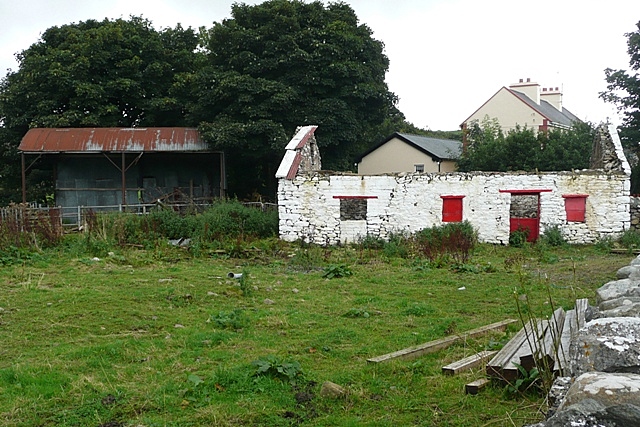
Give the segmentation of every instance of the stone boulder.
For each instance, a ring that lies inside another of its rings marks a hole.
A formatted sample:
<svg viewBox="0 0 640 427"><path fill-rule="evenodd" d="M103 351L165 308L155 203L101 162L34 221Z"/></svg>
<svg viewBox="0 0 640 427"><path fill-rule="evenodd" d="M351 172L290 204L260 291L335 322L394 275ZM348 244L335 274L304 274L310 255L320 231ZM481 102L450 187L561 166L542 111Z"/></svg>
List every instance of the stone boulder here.
<svg viewBox="0 0 640 427"><path fill-rule="evenodd" d="M580 329L576 338L570 345L570 363L573 376L578 376L584 373L593 371L610 372L620 372L640 374L640 318L628 317L618 317L614 318L602 318L593 320L587 323L584 328Z"/></svg>
<svg viewBox="0 0 640 427"><path fill-rule="evenodd" d="M589 372L578 377L569 389L562 403L555 414L544 422L536 424L537 427L592 426L640 426L640 375L634 374L618 373Z"/></svg>
<svg viewBox="0 0 640 427"><path fill-rule="evenodd" d="M616 279L625 279L627 278L636 279L640 278L640 265L630 265L620 268L616 273Z"/></svg>
<svg viewBox="0 0 640 427"><path fill-rule="evenodd" d="M597 303L623 297L640 297L640 280L635 280L628 278L608 282L596 291Z"/></svg>

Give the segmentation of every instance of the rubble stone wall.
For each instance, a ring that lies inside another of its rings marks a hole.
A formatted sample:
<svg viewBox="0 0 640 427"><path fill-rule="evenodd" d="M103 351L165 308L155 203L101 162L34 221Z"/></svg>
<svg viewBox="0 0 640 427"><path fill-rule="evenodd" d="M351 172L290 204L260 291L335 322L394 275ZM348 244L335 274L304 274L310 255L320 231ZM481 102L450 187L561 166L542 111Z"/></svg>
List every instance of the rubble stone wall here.
<svg viewBox="0 0 640 427"><path fill-rule="evenodd" d="M578 330L570 345L570 377L557 377L550 395L551 409L546 420L529 427L551 427L582 426L587 427L640 426L640 257L636 257L629 265L618 270L616 275L618 279L607 283L596 291L596 306L589 307L586 325Z"/></svg>
<svg viewBox="0 0 640 427"><path fill-rule="evenodd" d="M640 196L631 196L630 205L630 225L631 229L640 230Z"/></svg>
<svg viewBox="0 0 640 427"><path fill-rule="evenodd" d="M540 234L549 226L558 226L569 243L592 243L604 237L615 237L630 228L630 186L629 175L620 171L586 170L585 171L530 174L522 173L441 173L425 174L413 173L364 176L349 174L333 174L319 171L298 175L292 180L279 180L278 196L280 237L287 241L303 240L320 244L344 244L371 235L386 239L392 233L405 232L412 233L424 228L442 224L443 196L463 196L463 220L467 220L479 231L479 238L482 242L508 244L510 225L511 197L528 190L540 191ZM585 222L567 221L564 195L586 194ZM351 221L344 217L344 200L361 199L366 201L366 214Z"/></svg>

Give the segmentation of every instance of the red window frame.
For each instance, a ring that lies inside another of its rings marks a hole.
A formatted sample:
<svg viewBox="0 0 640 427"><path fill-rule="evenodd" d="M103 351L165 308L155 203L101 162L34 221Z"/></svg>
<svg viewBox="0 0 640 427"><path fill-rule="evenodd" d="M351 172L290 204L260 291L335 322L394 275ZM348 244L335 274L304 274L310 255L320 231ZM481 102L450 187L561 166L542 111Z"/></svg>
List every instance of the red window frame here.
<svg viewBox="0 0 640 427"><path fill-rule="evenodd" d="M561 196L565 199L565 204L566 220L570 222L585 222L586 200L588 196L587 194L566 194Z"/></svg>
<svg viewBox="0 0 640 427"><path fill-rule="evenodd" d="M462 195L440 195L443 201L442 210L442 222L461 222L463 219L463 204L462 199L466 196Z"/></svg>

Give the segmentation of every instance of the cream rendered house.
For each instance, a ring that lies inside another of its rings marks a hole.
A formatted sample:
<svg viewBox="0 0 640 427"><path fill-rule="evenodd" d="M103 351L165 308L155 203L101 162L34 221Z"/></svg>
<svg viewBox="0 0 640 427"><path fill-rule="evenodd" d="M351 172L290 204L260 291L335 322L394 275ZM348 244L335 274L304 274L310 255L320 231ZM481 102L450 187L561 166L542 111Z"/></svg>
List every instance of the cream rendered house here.
<svg viewBox="0 0 640 427"><path fill-rule="evenodd" d="M461 141L434 138L396 132L364 153L357 160L359 175L373 175L387 173L414 172L455 172L456 162L462 151L462 145Z"/></svg>
<svg viewBox="0 0 640 427"><path fill-rule="evenodd" d="M572 122L581 121L562 105L562 91L557 87L553 88L541 88L539 84L531 81L520 79L518 83L513 84L508 87L503 87L497 92L461 124L461 129L465 129L474 121L482 122L486 118L497 119L500 124L502 130L505 134L519 126L541 131L546 131L553 128L568 129L572 126Z"/></svg>

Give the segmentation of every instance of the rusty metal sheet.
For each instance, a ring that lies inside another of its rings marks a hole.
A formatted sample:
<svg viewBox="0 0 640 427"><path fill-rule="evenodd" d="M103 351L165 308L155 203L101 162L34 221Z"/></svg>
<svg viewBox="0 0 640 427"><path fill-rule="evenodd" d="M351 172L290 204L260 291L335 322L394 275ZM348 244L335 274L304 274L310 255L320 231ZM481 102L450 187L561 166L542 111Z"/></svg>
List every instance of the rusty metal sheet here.
<svg viewBox="0 0 640 427"><path fill-rule="evenodd" d="M157 128L37 128L29 130L23 138L18 148L22 152L159 152L211 151L206 143L201 140L196 128L169 127Z"/></svg>

